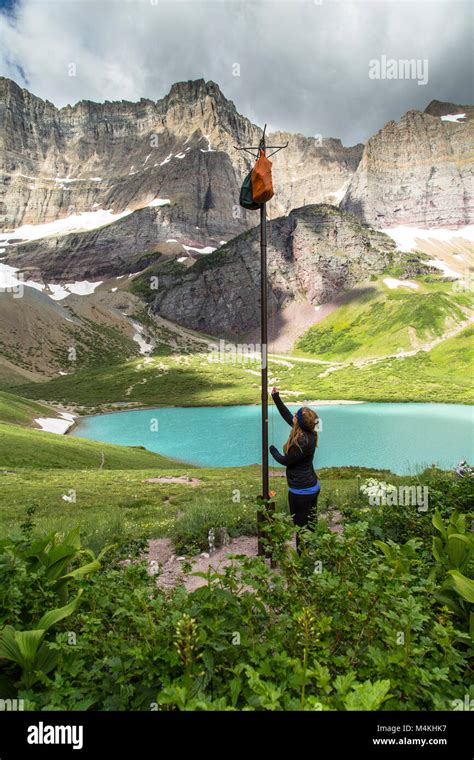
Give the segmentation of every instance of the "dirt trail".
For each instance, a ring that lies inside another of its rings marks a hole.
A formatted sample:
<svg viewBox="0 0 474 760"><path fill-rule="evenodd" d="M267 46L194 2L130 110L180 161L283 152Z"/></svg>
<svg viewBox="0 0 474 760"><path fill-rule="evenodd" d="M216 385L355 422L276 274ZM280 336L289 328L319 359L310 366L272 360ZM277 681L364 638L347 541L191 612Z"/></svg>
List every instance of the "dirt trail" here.
<svg viewBox="0 0 474 760"><path fill-rule="evenodd" d="M162 477L158 477L145 479L143 482L150 483L163 483L182 484L191 486L195 486L201 484L202 482L199 478L190 478L186 476L164 476Z"/></svg>
<svg viewBox="0 0 474 760"><path fill-rule="evenodd" d="M148 568L151 575L159 574L157 580L157 584L160 588L169 589L174 587L184 579L184 586L189 593L207 584L207 578L193 576L192 574L184 574L183 567L186 558L177 556L172 541L166 538L149 540L148 552L145 558L148 563ZM207 573L209 569L222 573L227 566L238 564L228 556L232 554L237 554L253 557L257 557L257 538L253 536L241 536L231 540L229 544L217 549L212 554L204 552L188 559L192 566L192 573L200 572ZM343 531L342 517L340 511L334 510L329 513L322 513L321 517L329 519L329 530L340 535ZM294 536L289 546L296 549Z"/></svg>

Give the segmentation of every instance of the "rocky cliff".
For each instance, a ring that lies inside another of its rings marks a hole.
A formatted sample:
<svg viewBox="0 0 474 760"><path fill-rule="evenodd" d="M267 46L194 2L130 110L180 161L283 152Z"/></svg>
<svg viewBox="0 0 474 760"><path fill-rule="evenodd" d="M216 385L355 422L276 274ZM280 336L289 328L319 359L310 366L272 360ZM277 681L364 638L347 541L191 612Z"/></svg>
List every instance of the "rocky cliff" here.
<svg viewBox="0 0 474 760"><path fill-rule="evenodd" d="M398 123L391 121L367 142L360 164L352 178L341 207L357 214L365 221L380 228L405 224L421 227L457 227L472 224L474 217L474 107L433 101L424 112L409 111Z"/></svg>
<svg viewBox="0 0 474 760"><path fill-rule="evenodd" d="M371 273L382 271L396 256L394 242L385 235L361 223L355 216L326 205L312 205L292 211L288 216L276 219L269 224L268 243L269 313L274 313L296 301L305 301L316 306L368 279ZM137 286L147 297L154 312L181 325L218 335L245 335L259 323L259 288L260 276L259 229L255 228L235 238L221 249L201 259L189 269L175 263L170 267L151 269L143 274ZM159 276L159 290L149 289L152 273Z"/></svg>
<svg viewBox="0 0 474 760"><path fill-rule="evenodd" d="M188 237L196 227L200 228L208 244L216 243L215 233L228 238L250 227L254 222L238 205L239 188L252 160L246 153L236 151L234 145L256 145L262 130L238 113L233 103L225 98L216 83L200 80L176 83L165 98L156 102L149 100L96 103L85 101L59 109L5 78L0 78L0 169L1 183L0 212L3 218L3 229L13 229L22 224L44 223L69 215L101 208L117 212L144 207L157 196L171 199L174 217L186 221ZM279 134L269 135L269 142L289 141L288 149L275 157L274 168L278 197L269 210L275 216L303 203L336 201L357 167L364 146L344 148L338 139Z"/></svg>

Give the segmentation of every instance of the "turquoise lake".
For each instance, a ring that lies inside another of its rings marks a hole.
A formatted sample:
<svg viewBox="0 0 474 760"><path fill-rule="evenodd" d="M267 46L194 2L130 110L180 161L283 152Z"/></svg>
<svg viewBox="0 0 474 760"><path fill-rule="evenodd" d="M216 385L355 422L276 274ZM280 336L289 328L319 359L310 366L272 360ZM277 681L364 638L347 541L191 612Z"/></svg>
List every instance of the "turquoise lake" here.
<svg viewBox="0 0 474 760"><path fill-rule="evenodd" d="M434 404L362 403L358 404L327 406L313 406L322 420L314 467L353 465L390 469L397 474L409 474L433 463L447 470L463 459L474 460L474 406ZM227 407L159 408L115 413L82 418L71 435L112 443L133 446L143 446L152 451L194 464L212 467L242 466L261 462L260 439L260 406L231 406ZM280 417L273 405L269 412L269 438L280 450L288 435L289 427ZM296 409L298 405L288 404L289 408ZM277 465L270 456L270 465Z"/></svg>

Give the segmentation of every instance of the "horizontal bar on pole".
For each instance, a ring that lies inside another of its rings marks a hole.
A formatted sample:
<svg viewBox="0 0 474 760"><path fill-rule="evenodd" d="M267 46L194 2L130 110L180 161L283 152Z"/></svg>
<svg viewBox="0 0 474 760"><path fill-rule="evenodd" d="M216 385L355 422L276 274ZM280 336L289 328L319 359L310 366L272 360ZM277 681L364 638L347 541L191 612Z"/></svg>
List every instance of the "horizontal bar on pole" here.
<svg viewBox="0 0 474 760"><path fill-rule="evenodd" d="M237 150L259 150L261 146L250 146L244 147L232 146ZM287 147L288 145L288 141L285 145L279 146L265 145L265 149L282 149Z"/></svg>

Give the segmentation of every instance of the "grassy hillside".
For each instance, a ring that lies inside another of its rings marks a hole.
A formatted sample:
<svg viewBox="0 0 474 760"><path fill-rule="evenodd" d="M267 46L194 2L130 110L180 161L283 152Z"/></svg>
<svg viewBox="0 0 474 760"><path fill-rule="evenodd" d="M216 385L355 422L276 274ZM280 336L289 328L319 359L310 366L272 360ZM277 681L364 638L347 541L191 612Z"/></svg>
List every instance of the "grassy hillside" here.
<svg viewBox="0 0 474 760"><path fill-rule="evenodd" d="M146 406L161 405L195 406L260 403L259 366L254 363L210 363L206 353L183 356L154 357L146 364L139 360L128 361L116 367L79 372L74 375L56 378L46 383L19 386L18 391L29 398L83 405L98 411L115 402L127 401ZM461 403L474 403L472 348L473 327L466 327L455 336L446 340L428 352L419 352L416 356L382 361L360 367L350 365L321 377L330 366L291 359L269 359L270 383L277 383L283 391L290 391L303 399L333 399L419 401L431 401Z"/></svg>
<svg viewBox="0 0 474 760"><path fill-rule="evenodd" d="M54 416L53 410L45 405L33 402L10 393L0 391L0 421L10 423L27 426L31 425L34 419L38 417L49 417Z"/></svg>
<svg viewBox="0 0 474 760"><path fill-rule="evenodd" d="M129 469L160 468L169 466L170 460L137 447L128 447L109 444L34 430L0 422L0 469L20 467L66 469L72 468L97 470L101 468L106 469ZM179 462L172 465L180 468Z"/></svg>
<svg viewBox="0 0 474 760"><path fill-rule="evenodd" d="M359 367L350 366L319 379L312 387L317 398L325 399L334 398L375 401L411 401L465 403L474 403L474 359L472 349L474 334L474 327L469 326L453 337L445 341L428 352L420 352L416 356L399 359L392 359ZM312 388L306 384L307 392Z"/></svg>
<svg viewBox="0 0 474 760"><path fill-rule="evenodd" d="M131 328L119 312L101 300L102 296L96 294L91 299L71 296L64 301L53 301L46 294L26 286L22 298L17 300L11 293L3 293L0 302L0 353L2 357L0 376L12 377L12 385L19 383L12 366L21 372L47 376L55 375L60 371L71 371L74 365L70 357L71 348L75 349L75 362L82 368L115 362L117 358L138 355L138 346L132 339Z"/></svg>
<svg viewBox="0 0 474 760"><path fill-rule="evenodd" d="M453 292L451 283L425 282L422 277L408 281L418 285L418 290L406 285L391 289L381 279L362 294L360 298L343 305L319 323L309 329L296 344L296 355L314 355L324 360L343 361L381 356L402 351L409 351L440 336L466 319L466 311L474 305L473 294Z"/></svg>
<svg viewBox="0 0 474 760"><path fill-rule="evenodd" d="M36 508L35 520L39 531L57 530L62 531L79 524L84 537L96 546L121 536L128 539L140 536L155 537L166 535L180 513L198 502L205 507L206 503L216 505L219 500L236 509L230 499L232 493L228 481L238 483L242 490L242 502L257 495L259 473L256 468L226 471L226 478L222 478L222 470L201 470L194 468L182 469L174 463L157 473L150 456L147 462L143 457L140 470L134 467L141 452L136 452L137 457L129 456L121 470L82 471L77 464L70 464L69 469L40 471L30 467L0 475L0 535L18 527L23 518L26 506L34 504ZM201 485L196 485L146 483L147 479L163 475L170 476L183 474L199 478ZM77 501L68 504L62 497L73 489Z"/></svg>
<svg viewBox="0 0 474 760"><path fill-rule="evenodd" d="M148 405L195 405L200 406L233 403L253 403L259 400L259 377L251 374L257 370L251 362L247 366L228 364L212 363L208 361L208 353L188 355L154 357L146 363L141 359L129 360L119 365L78 372L73 375L59 377L44 383L19 386L16 391L32 398L77 403L88 406L127 401Z"/></svg>
<svg viewBox="0 0 474 760"><path fill-rule="evenodd" d="M0 536L17 529L24 519L26 507L36 506L35 521L39 532L66 531L76 525L80 526L84 542L96 549L110 541L171 536L180 540L201 541L201 548L206 548L207 530L212 526L225 525L231 533L252 535L255 531L255 501L261 487L259 467L226 468L224 479L220 468L178 467L174 462L157 473L149 464L142 469L134 469L132 463L121 470L83 470L71 465L69 469L40 470L29 467L19 468L13 472L0 473ZM357 497L360 478L376 476L398 483L410 482L409 477L391 475L386 471L375 471L354 467L318 470L325 487L319 503L321 512L336 508L351 499ZM285 478L271 476L271 488L275 490L277 509L286 512L287 492ZM148 479L158 476L189 476L200 480L196 486L180 483L148 483ZM240 489L240 504L232 502L233 489ZM75 503L67 502L61 497L75 492Z"/></svg>

